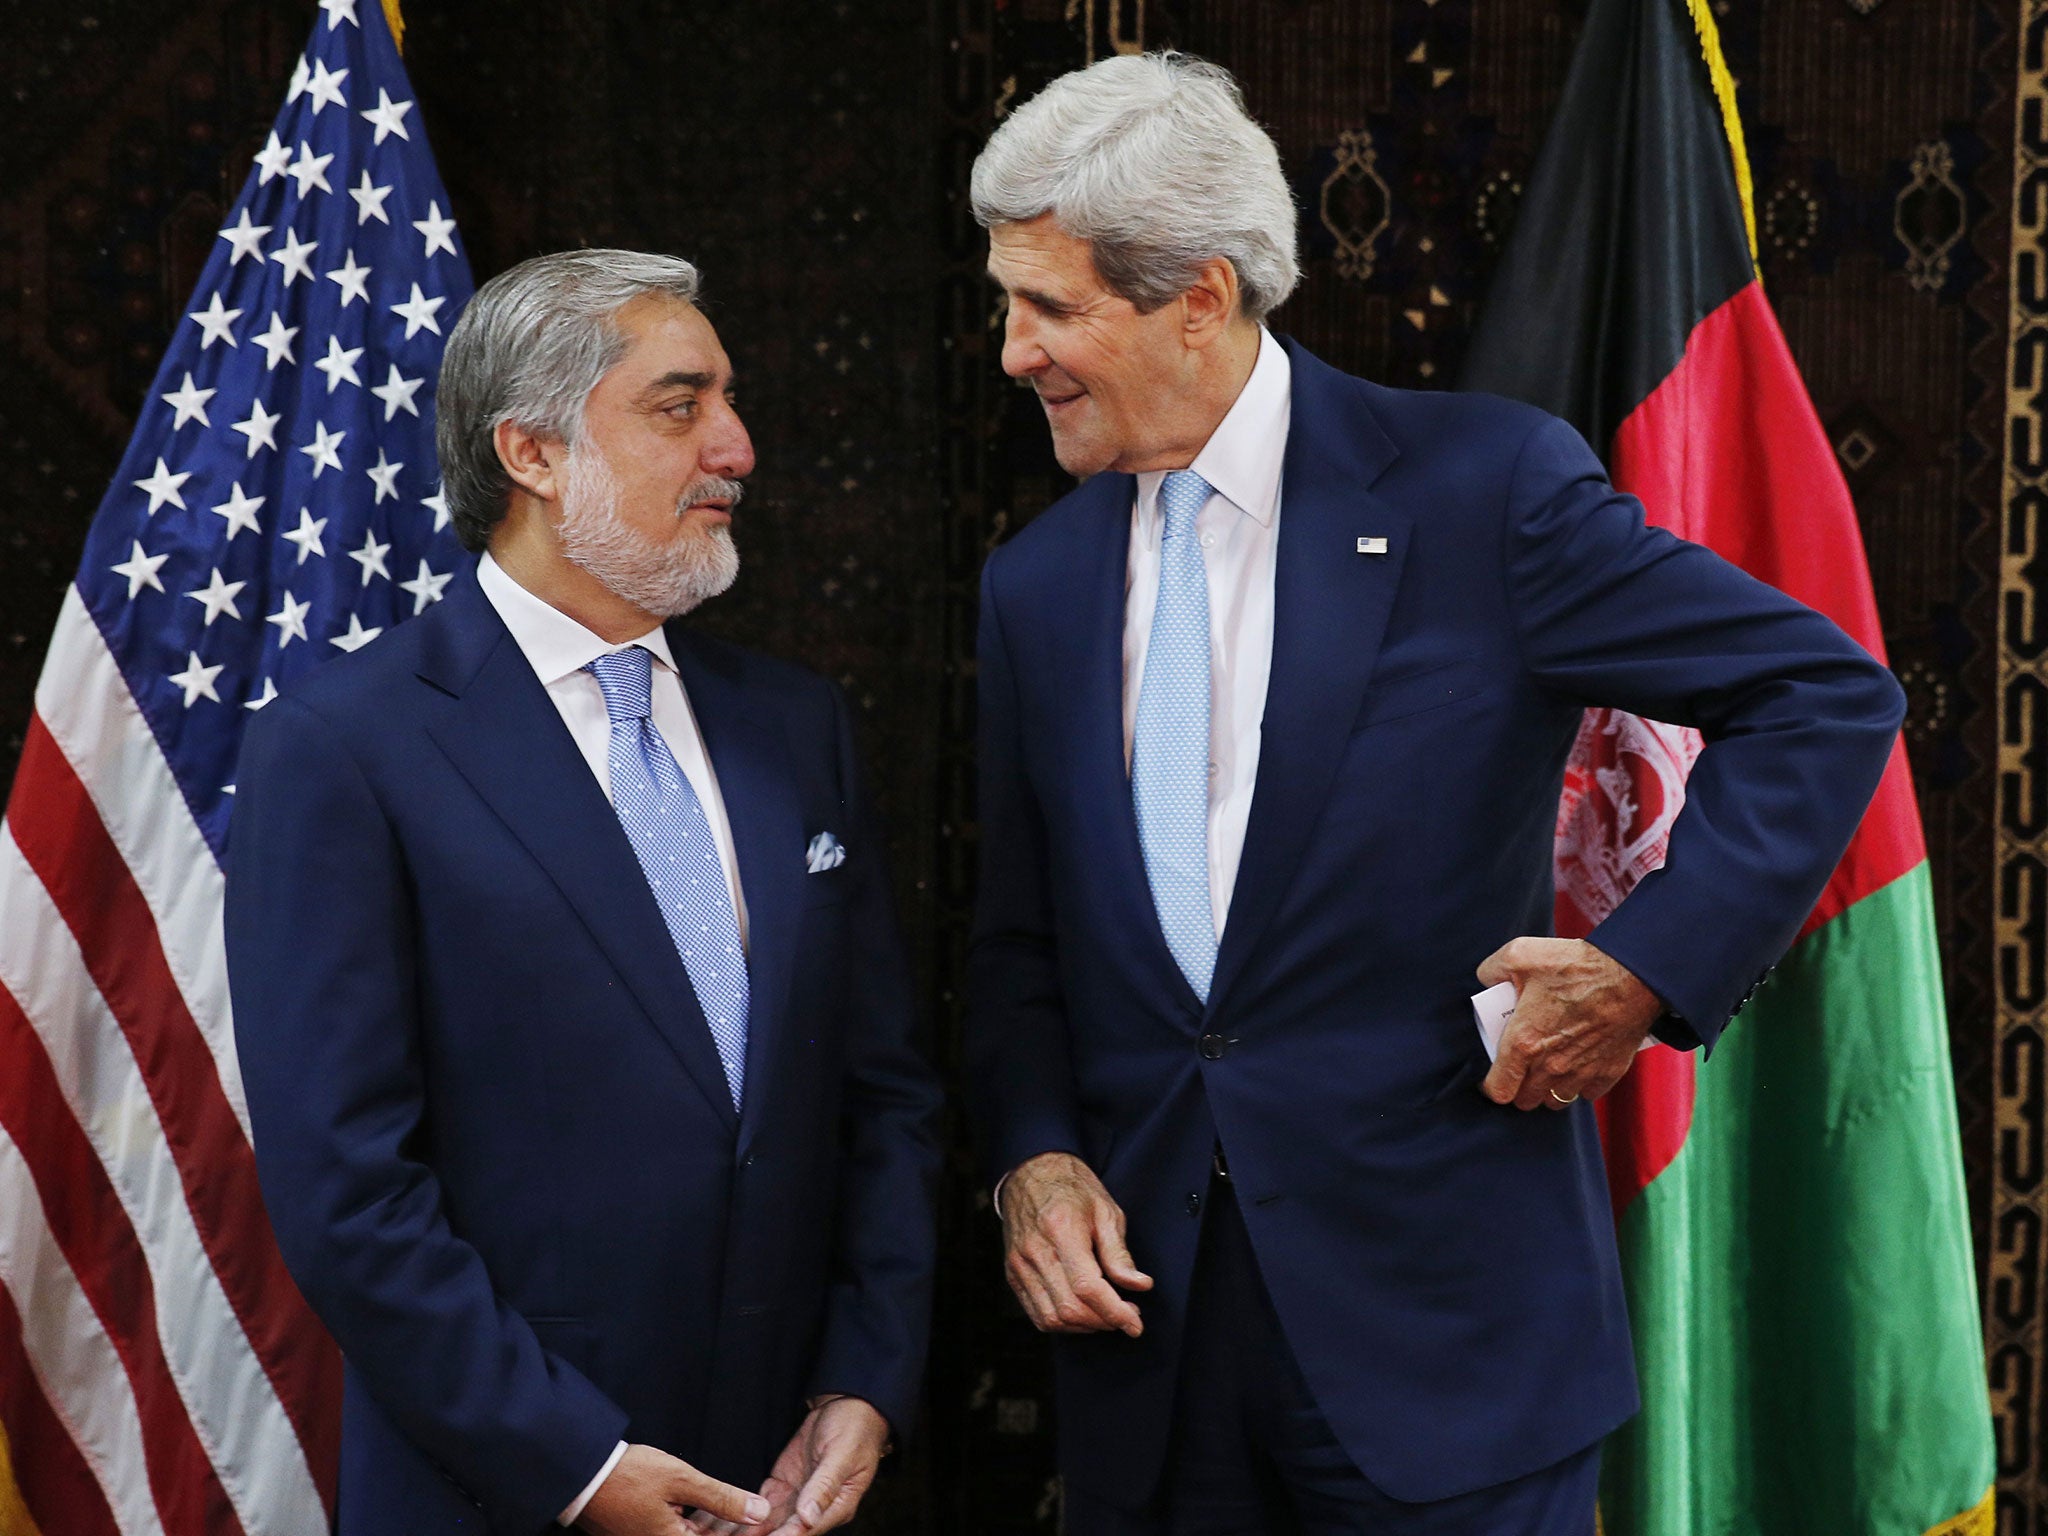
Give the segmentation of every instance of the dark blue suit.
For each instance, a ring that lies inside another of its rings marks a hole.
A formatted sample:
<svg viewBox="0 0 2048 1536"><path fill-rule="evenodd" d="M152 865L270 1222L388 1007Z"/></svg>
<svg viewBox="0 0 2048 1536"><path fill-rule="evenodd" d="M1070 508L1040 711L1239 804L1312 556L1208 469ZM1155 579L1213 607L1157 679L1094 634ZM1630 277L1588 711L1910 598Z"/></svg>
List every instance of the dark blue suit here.
<svg viewBox="0 0 2048 1536"><path fill-rule="evenodd" d="M1827 620L1645 521L1567 425L1492 397L1397 392L1339 374L1290 343L1293 398L1278 536L1273 654L1254 802L1209 1000L1201 1006L1166 949L1142 864L1121 737L1121 648L1133 478L1092 478L990 556L981 590L981 892L972 962L967 1073L993 1173L1053 1148L1082 1155L1127 1212L1131 1253L1156 1278L1143 1335L1058 1338L1061 1462L1071 1485L1125 1505L1146 1499L1162 1467L1203 1194L1220 1140L1266 1288L1330 1430L1375 1487L1400 1501L1437 1501L1554 1465L1623 1422L1637 1407L1628 1332L1594 1114L1503 1109L1476 1092L1487 1065L1468 1002L1479 961L1512 937L1552 931L1552 832L1563 770L1583 706L1598 703L1700 728L1707 740L1665 865L1592 935L1708 1043L1794 936L1875 789L1901 717L1901 693L1887 671ZM1387 540L1384 556L1356 552L1367 535Z"/></svg>
<svg viewBox="0 0 2048 1536"><path fill-rule="evenodd" d="M654 1443L726 1481L756 1487L815 1391L856 1393L905 1429L919 1399L932 1269L935 1084L910 1039L910 1003L880 850L859 784L843 701L822 679L670 625L668 635L729 813L750 922L751 1007L744 1112L737 1114L693 989L620 824L525 657L467 571L443 604L356 654L320 668L254 720L242 752L227 892L227 938L237 1036L265 1195L287 1264L348 1359L339 1514L343 1533L533 1533L550 1526L621 1439ZM849 850L838 869L806 873L807 843L828 830Z"/></svg>

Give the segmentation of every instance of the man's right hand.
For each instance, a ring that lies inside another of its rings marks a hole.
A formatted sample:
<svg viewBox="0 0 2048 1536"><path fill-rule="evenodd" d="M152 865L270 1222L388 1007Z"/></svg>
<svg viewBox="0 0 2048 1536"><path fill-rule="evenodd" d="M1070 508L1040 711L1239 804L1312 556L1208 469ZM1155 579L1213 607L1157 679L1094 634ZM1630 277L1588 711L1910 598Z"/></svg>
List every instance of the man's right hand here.
<svg viewBox="0 0 2048 1536"><path fill-rule="evenodd" d="M1019 1165L1001 1183L1001 1199L1006 1241L1005 1276L1031 1321L1040 1331L1062 1333L1120 1331L1134 1338L1144 1331L1139 1310L1118 1291L1149 1291L1153 1280L1137 1269L1125 1245L1125 1215L1092 1170L1077 1156L1056 1152L1042 1154Z"/></svg>
<svg viewBox="0 0 2048 1536"><path fill-rule="evenodd" d="M576 1523L578 1529L599 1536L686 1536L685 1512L696 1507L743 1525L766 1519L770 1506L765 1498L717 1480L657 1448L634 1443L628 1449L591 1498Z"/></svg>

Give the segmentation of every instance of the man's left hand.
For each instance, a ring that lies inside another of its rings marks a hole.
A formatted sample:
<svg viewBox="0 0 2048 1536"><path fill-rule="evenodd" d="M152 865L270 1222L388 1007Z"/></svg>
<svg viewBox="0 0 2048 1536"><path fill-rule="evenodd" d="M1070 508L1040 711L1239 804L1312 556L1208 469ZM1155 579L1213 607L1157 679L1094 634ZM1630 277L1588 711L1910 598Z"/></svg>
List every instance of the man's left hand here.
<svg viewBox="0 0 2048 1536"><path fill-rule="evenodd" d="M747 1536L806 1536L840 1527L853 1518L860 1501L871 1484L891 1436L888 1422L879 1411L862 1399L842 1396L826 1400L808 1414L777 1460L760 1492L771 1504L771 1513L758 1524L741 1526L698 1513L685 1525L701 1536L725 1536L742 1531Z"/></svg>
<svg viewBox="0 0 2048 1536"><path fill-rule="evenodd" d="M1561 1109L1578 1098L1596 1099L1608 1092L1628 1071L1639 1047L1664 1005L1632 972L1585 940L1527 937L1513 940L1482 962L1476 975L1486 987L1512 981L1518 991L1514 1015L1481 1090L1495 1102L1523 1109Z"/></svg>

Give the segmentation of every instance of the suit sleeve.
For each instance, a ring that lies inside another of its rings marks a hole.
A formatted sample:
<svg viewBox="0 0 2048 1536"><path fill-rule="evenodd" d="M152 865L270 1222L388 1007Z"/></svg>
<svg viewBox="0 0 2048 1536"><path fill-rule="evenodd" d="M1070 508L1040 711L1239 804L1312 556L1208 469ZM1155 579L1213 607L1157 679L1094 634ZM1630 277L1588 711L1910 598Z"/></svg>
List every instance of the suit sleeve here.
<svg viewBox="0 0 2048 1536"><path fill-rule="evenodd" d="M943 1098L936 1077L917 1041L908 972L879 834L862 782L847 709L837 687L830 689L849 854L858 865L858 886L848 901L853 954L860 956L859 974L847 977L847 1068L840 1133L842 1173L836 1223L835 1256L820 1349L808 1392L858 1396L882 1411L900 1440L909 1433L917 1417L929 1331L936 1263L935 1187L941 1160L937 1128Z"/></svg>
<svg viewBox="0 0 2048 1536"><path fill-rule="evenodd" d="M1065 1004L1060 979L1046 830L1024 762L1018 691L998 603L992 559L982 577L978 646L979 759L978 764L979 889L969 956L964 1053L965 1084L988 1179L995 1182L1029 1158L1052 1150L1081 1154L1080 1116Z"/></svg>
<svg viewBox="0 0 2048 1536"><path fill-rule="evenodd" d="M265 1200L288 1268L370 1392L413 1442L485 1508L495 1529L539 1530L555 1521L623 1437L628 1416L579 1372L542 1348L528 1322L496 1296L479 1254L450 1227L437 1177L420 1152L428 1137L414 989L412 895L393 827L340 730L288 698L252 721L242 750L226 888L226 935L235 1030Z"/></svg>
<svg viewBox="0 0 2048 1536"><path fill-rule="evenodd" d="M1699 729L1707 746L1692 771L1663 867L1645 877L1589 939L1641 978L1708 1048L1756 982L1785 953L1822 891L1875 791L1903 717L1903 693L1889 671L1833 622L1700 547L1647 525L1640 502L1613 489L1596 457L1566 423L1548 418L1525 441L1510 492L1504 549L1507 587L1525 663L1539 683L1568 698Z"/></svg>

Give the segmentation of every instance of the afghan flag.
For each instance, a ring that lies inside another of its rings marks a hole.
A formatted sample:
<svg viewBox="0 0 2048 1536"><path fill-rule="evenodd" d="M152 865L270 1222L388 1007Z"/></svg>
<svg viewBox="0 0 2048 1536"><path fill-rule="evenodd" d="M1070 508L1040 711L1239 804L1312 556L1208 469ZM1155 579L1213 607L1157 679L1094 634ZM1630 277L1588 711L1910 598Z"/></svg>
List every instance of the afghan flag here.
<svg viewBox="0 0 2048 1536"><path fill-rule="evenodd" d="M1645 1408L1608 1443L1601 1507L1607 1536L1923 1536L1990 1536L1994 1453L1928 869L1903 743L1898 744L1862 825L1790 953L1723 1035L1709 1060L1656 1045L1599 1106ZM1651 522L1700 543L1830 617L1881 659L1884 651L1855 508L1757 275L1749 172L1730 79L1705 0L1594 0L1553 125L1530 179L1461 382L1539 405L1572 422L1606 457L1615 485L1641 498ZM1583 937L1662 856L1700 740L1692 732L1602 709L1587 712L1567 776L1556 843L1558 933Z"/></svg>

